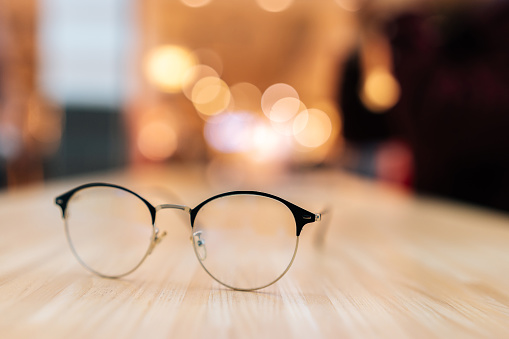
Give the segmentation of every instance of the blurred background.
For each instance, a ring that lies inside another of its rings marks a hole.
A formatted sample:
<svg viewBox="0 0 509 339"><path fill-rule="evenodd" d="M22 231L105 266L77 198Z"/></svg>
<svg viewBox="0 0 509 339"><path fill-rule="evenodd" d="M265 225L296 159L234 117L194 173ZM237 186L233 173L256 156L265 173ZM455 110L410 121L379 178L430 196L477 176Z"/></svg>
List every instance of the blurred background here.
<svg viewBox="0 0 509 339"><path fill-rule="evenodd" d="M0 188L11 189L30 183L91 172L153 164L201 164L214 180L235 182L240 185L251 180L268 180L289 172L324 167L351 171L376 180L391 182L407 190L457 199L509 211L509 10L508 1L337 0L0 0Z"/></svg>

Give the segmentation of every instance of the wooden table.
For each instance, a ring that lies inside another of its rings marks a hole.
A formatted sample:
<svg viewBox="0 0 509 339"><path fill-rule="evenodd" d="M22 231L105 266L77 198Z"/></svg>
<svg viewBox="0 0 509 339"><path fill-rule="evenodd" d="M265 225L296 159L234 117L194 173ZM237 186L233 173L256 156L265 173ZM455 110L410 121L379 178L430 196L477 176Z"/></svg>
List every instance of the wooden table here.
<svg viewBox="0 0 509 339"><path fill-rule="evenodd" d="M448 202L416 197L389 187L365 181L333 171L303 173L280 177L277 184L253 184L249 187L273 192L311 210L320 200L331 204L333 213L324 246L316 248L313 242L318 225L304 229L295 262L287 275L274 285L257 292L240 292L227 289L212 280L199 265L189 241L189 230L169 212L158 226L169 233L139 269L127 277L115 280L97 277L82 268L73 257L66 242L61 215L53 200L56 195L84 182L99 180L118 183L137 190L151 190L157 183L176 191L192 208L211 194L232 188L227 185L210 184L202 168L175 167L102 174L51 183L0 194L0 338L105 338L128 337L157 338L265 337L336 338L509 338L509 216L495 212Z"/></svg>

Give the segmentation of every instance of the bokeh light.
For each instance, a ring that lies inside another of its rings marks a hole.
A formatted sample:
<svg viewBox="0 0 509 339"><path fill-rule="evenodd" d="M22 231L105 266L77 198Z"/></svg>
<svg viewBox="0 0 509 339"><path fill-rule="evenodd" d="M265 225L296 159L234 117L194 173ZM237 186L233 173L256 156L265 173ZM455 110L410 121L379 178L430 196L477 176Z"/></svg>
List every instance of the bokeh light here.
<svg viewBox="0 0 509 339"><path fill-rule="evenodd" d="M294 1L295 0L256 0L257 4L264 10L270 12L279 12L283 11L287 9L291 6Z"/></svg>
<svg viewBox="0 0 509 339"><path fill-rule="evenodd" d="M332 123L330 118L327 113L319 109L313 108L302 112L295 118L294 124L295 130L300 132L295 134L295 140L301 145L308 148L316 148L326 143L330 138L332 131Z"/></svg>
<svg viewBox="0 0 509 339"><path fill-rule="evenodd" d="M186 97L190 100L192 100L192 92L194 87L198 81L206 77L214 77L219 78L219 75L216 70L209 66L200 64L192 67L187 70L184 76L183 81L183 86L182 91Z"/></svg>
<svg viewBox="0 0 509 339"><path fill-rule="evenodd" d="M307 109L299 113L298 116L293 120L292 127L292 132L294 136L300 133L306 128L308 121L309 114Z"/></svg>
<svg viewBox="0 0 509 339"><path fill-rule="evenodd" d="M163 92L176 93L182 90L187 72L191 68L197 64L196 56L190 51L184 47L173 45L162 45L151 50L147 55L144 63L146 76L149 82Z"/></svg>
<svg viewBox="0 0 509 339"><path fill-rule="evenodd" d="M195 8L202 7L210 3L213 0L180 0L184 5Z"/></svg>
<svg viewBox="0 0 509 339"><path fill-rule="evenodd" d="M287 97L277 101L272 107L270 114L270 120L272 128L281 135L290 136L294 136L294 130L293 126L294 120L298 113L306 110L306 106L298 99L291 97Z"/></svg>
<svg viewBox="0 0 509 339"><path fill-rule="evenodd" d="M228 85L224 81L219 78L210 76L198 80L192 90L192 102L197 111L207 116L214 115L220 113L226 109L230 103L231 95Z"/></svg>
<svg viewBox="0 0 509 339"><path fill-rule="evenodd" d="M282 135L278 133L268 124L260 120L252 129L252 151L250 155L251 159L257 162L265 162L275 160L283 161L287 157L289 150L289 144Z"/></svg>
<svg viewBox="0 0 509 339"><path fill-rule="evenodd" d="M326 99L314 103L313 107L324 112L328 115L328 116L332 125L331 135L329 140L335 139L340 135L342 128L341 114L338 110L337 104L333 101Z"/></svg>
<svg viewBox="0 0 509 339"><path fill-rule="evenodd" d="M277 101L272 107L270 111L269 116L270 120L277 123L281 123L286 122L290 120L298 114L301 110L306 109L302 102L298 99L293 97L286 97Z"/></svg>
<svg viewBox="0 0 509 339"><path fill-rule="evenodd" d="M212 117L208 119L205 125L204 134L207 144L215 150L221 153L233 153L245 155L250 161L259 162L264 162L270 160L277 159L281 160L287 155L289 147L289 142L285 142L284 137L273 130L268 122L257 114L245 111L233 111L223 113Z"/></svg>
<svg viewBox="0 0 509 339"><path fill-rule="evenodd" d="M384 68L378 67L368 72L368 74L364 82L360 95L364 105L374 112L383 112L393 107L398 102L400 95L400 88L399 84L390 71Z"/></svg>
<svg viewBox="0 0 509 339"><path fill-rule="evenodd" d="M272 108L275 103L284 98L292 98L299 99L298 92L291 86L287 84L281 83L277 83L267 88L264 92L261 99L261 106L263 111L266 116L270 119L271 113Z"/></svg>
<svg viewBox="0 0 509 339"><path fill-rule="evenodd" d="M212 148L223 153L235 153L248 151L251 146L251 128L255 123L256 119L254 115L247 112L227 112L210 118L206 123L204 130L205 139Z"/></svg>
<svg viewBox="0 0 509 339"><path fill-rule="evenodd" d="M143 156L152 161L161 161L167 159L176 151L178 144L178 140L177 135L173 128L169 124L169 123L163 120L152 120L141 126L137 140L137 145L139 150Z"/></svg>

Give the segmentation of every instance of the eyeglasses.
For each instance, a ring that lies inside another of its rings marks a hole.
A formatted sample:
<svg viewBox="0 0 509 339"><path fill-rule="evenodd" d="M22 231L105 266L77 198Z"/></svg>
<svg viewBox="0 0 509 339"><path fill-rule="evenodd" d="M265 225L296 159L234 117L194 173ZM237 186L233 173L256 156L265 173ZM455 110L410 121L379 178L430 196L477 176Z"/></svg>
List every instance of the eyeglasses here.
<svg viewBox="0 0 509 339"><path fill-rule="evenodd" d="M295 258L302 229L306 224L321 220L323 214L310 212L272 194L254 191L232 191L213 196L192 208L183 205L165 204L154 206L135 192L117 185L104 183L89 183L75 188L57 197L55 203L61 207L65 225L65 232L73 254L86 269L102 277L117 278L127 275L138 268L164 236L155 225L157 212L163 209L177 209L189 214L194 252L201 265L210 276L221 284L232 289L249 291L264 288L278 281L289 269Z"/></svg>

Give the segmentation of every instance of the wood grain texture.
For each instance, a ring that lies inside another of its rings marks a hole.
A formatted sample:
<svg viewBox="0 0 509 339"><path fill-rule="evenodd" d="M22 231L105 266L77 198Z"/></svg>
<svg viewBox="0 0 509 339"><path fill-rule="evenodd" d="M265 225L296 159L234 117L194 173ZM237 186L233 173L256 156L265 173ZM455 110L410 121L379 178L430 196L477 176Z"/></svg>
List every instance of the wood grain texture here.
<svg viewBox="0 0 509 339"><path fill-rule="evenodd" d="M169 233L140 268L125 278L114 280L97 277L82 268L73 257L66 242L60 212L53 202L55 195L84 182L100 180L122 184L141 192L162 183L176 192L192 207L211 195L230 188L210 186L200 168L170 168L162 170L149 170L112 173L52 183L15 192L0 193L0 338L105 338L109 337L192 338L229 337L236 338L285 337L310 338L507 338L509 334L509 216L494 212L443 201L421 198L335 172L319 172L285 177L277 184L264 187L243 187L268 190L312 210L319 209L318 201L328 202L333 211L324 244L318 248L312 243L320 224L312 224L303 230L295 263L286 276L274 285L257 292L240 292L226 289L211 279L199 265L189 240L189 229L173 211L163 214L157 226ZM147 193L153 201L175 202L156 194Z"/></svg>

